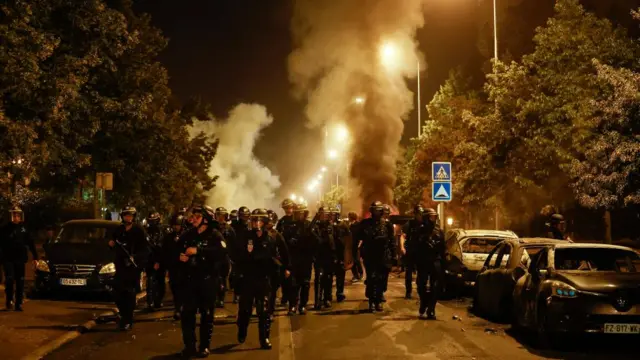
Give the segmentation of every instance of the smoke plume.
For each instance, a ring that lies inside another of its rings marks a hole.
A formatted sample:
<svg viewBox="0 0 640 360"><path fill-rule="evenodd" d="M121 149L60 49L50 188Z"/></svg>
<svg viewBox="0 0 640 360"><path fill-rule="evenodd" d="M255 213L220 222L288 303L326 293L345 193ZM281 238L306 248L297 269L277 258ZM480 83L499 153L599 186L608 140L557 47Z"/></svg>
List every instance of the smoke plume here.
<svg viewBox="0 0 640 360"><path fill-rule="evenodd" d="M364 210L372 201L379 200L389 204L393 203L393 189L396 179L395 172L404 119L413 108L413 93L407 88L406 81L418 75L418 65L423 61L415 40L416 30L423 26L423 0L296 0L292 27L296 48L289 58L289 74L296 95L307 102L305 111L311 127L323 126L329 123L345 123L351 133L350 164L350 176L357 184L359 207Z"/></svg>
<svg viewBox="0 0 640 360"><path fill-rule="evenodd" d="M216 182L216 186L208 193L208 204L214 207L223 206L230 210L245 206L251 208L268 207L272 204L276 191L280 186L279 178L272 174L270 170L259 162L253 152L261 131L272 123L273 119L267 112L266 107L256 104L239 104L231 110L227 119L223 121L196 121L191 131L193 136L203 132L211 137L219 138L219 145L216 155L211 163L210 174L219 176Z"/></svg>

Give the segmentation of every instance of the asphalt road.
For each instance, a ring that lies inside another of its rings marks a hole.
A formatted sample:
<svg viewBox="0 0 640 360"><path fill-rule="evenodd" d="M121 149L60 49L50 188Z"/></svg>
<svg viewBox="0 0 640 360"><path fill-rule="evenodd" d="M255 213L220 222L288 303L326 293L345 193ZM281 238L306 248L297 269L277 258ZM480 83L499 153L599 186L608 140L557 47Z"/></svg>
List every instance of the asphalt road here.
<svg viewBox="0 0 640 360"><path fill-rule="evenodd" d="M212 358L223 356L230 360L249 359L255 360L278 359L286 360L335 359L509 359L638 359L637 345L628 339L606 338L582 338L556 351L540 351L531 346L526 334L511 334L508 325L496 324L474 316L468 312L469 299L449 301L439 304L437 311L438 320L426 321L417 319L417 304L415 300L404 300L403 279L394 277L390 280L387 306L383 313L370 314L365 312L367 305L362 284L347 285L347 302L334 305L333 309L320 312L311 311L305 316L287 317L281 308L273 327L272 336L273 350L260 350L255 319L250 327L247 343L237 345L235 320L236 306L230 303L217 313L212 346ZM179 323L172 320L170 308L165 311L148 314L137 313L134 330L125 333L116 331L116 323L108 322L99 325L84 335L46 357L50 360L93 359L174 359L183 347Z"/></svg>

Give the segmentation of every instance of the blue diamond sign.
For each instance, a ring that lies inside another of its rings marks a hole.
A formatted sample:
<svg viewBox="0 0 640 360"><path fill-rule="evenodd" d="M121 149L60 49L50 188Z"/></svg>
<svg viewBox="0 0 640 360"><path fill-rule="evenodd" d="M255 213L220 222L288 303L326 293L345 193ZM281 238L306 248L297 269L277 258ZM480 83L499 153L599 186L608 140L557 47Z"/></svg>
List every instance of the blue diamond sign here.
<svg viewBox="0 0 640 360"><path fill-rule="evenodd" d="M447 202L451 201L452 197L452 189L451 182L432 182L432 200L438 202Z"/></svg>
<svg viewBox="0 0 640 360"><path fill-rule="evenodd" d="M437 182L452 182L452 175L451 171L452 169L451 162L432 162L432 181Z"/></svg>

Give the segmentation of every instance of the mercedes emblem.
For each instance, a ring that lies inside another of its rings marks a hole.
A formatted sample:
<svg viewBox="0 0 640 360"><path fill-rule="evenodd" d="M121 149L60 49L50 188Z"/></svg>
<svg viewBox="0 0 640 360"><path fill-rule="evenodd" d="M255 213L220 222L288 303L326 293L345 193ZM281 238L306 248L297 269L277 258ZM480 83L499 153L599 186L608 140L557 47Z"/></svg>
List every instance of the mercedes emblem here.
<svg viewBox="0 0 640 360"><path fill-rule="evenodd" d="M632 307L632 304L630 300L627 296L623 295L616 297L614 301L614 306L618 311L623 312L629 311Z"/></svg>
<svg viewBox="0 0 640 360"><path fill-rule="evenodd" d="M77 265L73 264L71 268L72 272L77 272L78 270L78 269Z"/></svg>

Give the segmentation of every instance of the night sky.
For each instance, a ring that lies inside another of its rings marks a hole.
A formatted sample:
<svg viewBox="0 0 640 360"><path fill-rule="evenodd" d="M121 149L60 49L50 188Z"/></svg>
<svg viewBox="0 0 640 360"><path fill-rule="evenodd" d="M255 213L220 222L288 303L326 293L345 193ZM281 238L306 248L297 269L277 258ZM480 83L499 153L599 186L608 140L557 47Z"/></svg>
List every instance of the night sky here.
<svg viewBox="0 0 640 360"><path fill-rule="evenodd" d="M255 153L273 172L280 175L282 184L280 197L300 188L319 167L324 155L320 142L321 131L306 128L302 104L296 102L290 94L286 60L293 47L289 29L293 5L291 0L137 0L136 9L151 15L154 23L169 39L169 45L159 60L167 67L171 77L170 85L178 99L184 100L196 95L211 104L216 117L224 118L229 110L238 103L245 102L265 105L276 121L264 132ZM450 70L460 65L482 82L482 66L492 54L491 21L491 0L432 0L425 10L426 26L418 32L419 47L426 57L429 69L421 75L423 119L427 116L423 108L447 77ZM499 5L499 38L504 38L504 46L516 55L531 49L531 37L536 26L541 25L552 12L553 0L500 0ZM593 0L585 2L606 16L622 12L629 21L628 11L637 1L626 0L614 1ZM403 144L417 135L417 115L413 112L405 124ZM409 86L413 91L416 87L415 81Z"/></svg>

